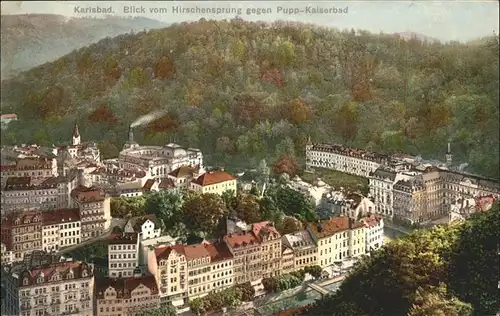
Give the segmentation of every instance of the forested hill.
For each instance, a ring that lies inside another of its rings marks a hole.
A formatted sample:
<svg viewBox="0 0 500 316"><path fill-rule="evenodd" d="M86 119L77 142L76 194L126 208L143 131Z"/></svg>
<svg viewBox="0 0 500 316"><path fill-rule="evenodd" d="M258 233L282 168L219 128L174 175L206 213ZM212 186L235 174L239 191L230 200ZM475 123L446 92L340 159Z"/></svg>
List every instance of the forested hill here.
<svg viewBox="0 0 500 316"><path fill-rule="evenodd" d="M78 119L83 138L99 140L105 156L116 155L125 140L128 124L140 115L162 108L169 114L136 133L140 142L161 144L173 140L202 150L210 155L208 163L256 165L262 157L272 161L283 155L302 157L307 134L319 142L336 142L376 151L417 153L424 157L444 159L446 144L450 139L455 162L470 162L472 171L493 177L499 177L498 38L478 45L429 43L415 39L405 40L395 35L371 34L367 32L341 31L307 25L278 22L274 24L244 22L239 20L217 22L200 20L132 35L124 35L104 40L25 73L14 79L2 82L2 111L18 113L20 121L11 125L11 132L2 134L3 142L34 141L40 144L68 139L74 119Z"/></svg>
<svg viewBox="0 0 500 316"><path fill-rule="evenodd" d="M23 15L1 15L2 79L47 62L52 61L69 53L74 50L92 44L105 37L112 37L133 31L141 31L145 29L166 27L165 23L141 17L131 18L114 17L98 18L68 18L60 15L50 14L25 14Z"/></svg>

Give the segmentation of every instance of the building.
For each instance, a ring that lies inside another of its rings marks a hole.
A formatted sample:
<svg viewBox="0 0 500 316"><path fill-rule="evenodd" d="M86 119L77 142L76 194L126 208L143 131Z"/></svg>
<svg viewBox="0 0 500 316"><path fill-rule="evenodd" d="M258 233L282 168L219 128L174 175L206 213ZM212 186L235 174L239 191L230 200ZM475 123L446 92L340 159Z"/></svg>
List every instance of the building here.
<svg viewBox="0 0 500 316"><path fill-rule="evenodd" d="M261 246L259 240L252 231L241 231L239 232L229 233L223 237L224 242L225 242L234 258L234 279L236 284L248 282L260 282L263 273L262 268Z"/></svg>
<svg viewBox="0 0 500 316"><path fill-rule="evenodd" d="M92 267L85 263L72 261L50 262L51 261L35 266L23 266L19 269L14 269L10 272L7 280L6 311L6 315L27 315L31 316L42 315L57 315L72 314L84 316L93 316L94 296L94 279Z"/></svg>
<svg viewBox="0 0 500 316"><path fill-rule="evenodd" d="M134 170L128 170L117 168L98 167L93 169L89 174L93 185L100 186L104 186L120 184L137 183L142 187L149 178L148 174L143 170L138 169Z"/></svg>
<svg viewBox="0 0 500 316"><path fill-rule="evenodd" d="M77 123L75 123L73 130L71 143L68 145L60 146L56 147L57 153L58 155L63 152L67 152L71 158L96 162L100 162L100 152L96 143L94 142L82 142Z"/></svg>
<svg viewBox="0 0 500 316"><path fill-rule="evenodd" d="M286 274L295 271L295 258L294 253L292 249L286 245L282 244L281 263L281 272L282 274Z"/></svg>
<svg viewBox="0 0 500 316"><path fill-rule="evenodd" d="M417 175L415 172L400 172L381 167L369 175L369 180L370 196L374 199L375 207L375 213L391 217L394 215L393 207L394 209L394 185L401 180L408 180Z"/></svg>
<svg viewBox="0 0 500 316"><path fill-rule="evenodd" d="M137 233L140 241L160 237L161 233L161 226L155 215L151 214L130 218L127 222L124 227L124 233Z"/></svg>
<svg viewBox="0 0 500 316"><path fill-rule="evenodd" d="M168 179L171 179L176 187L184 189L189 189L191 181L197 179L200 174L200 166L182 166L177 168L168 174Z"/></svg>
<svg viewBox="0 0 500 316"><path fill-rule="evenodd" d="M58 199L59 195L58 186L58 178L54 177L45 178L23 177L10 177L6 179L6 184L1 192L2 200L2 208L3 214L18 209L25 209L35 207L45 210L54 209L58 206Z"/></svg>
<svg viewBox="0 0 500 316"><path fill-rule="evenodd" d="M184 253L187 261L188 277L188 296L190 300L205 296L214 289L212 281L211 260L211 256L203 244L196 244L194 245L184 245Z"/></svg>
<svg viewBox="0 0 500 316"><path fill-rule="evenodd" d="M17 115L15 114L1 114L0 117L0 125L2 130L7 129L9 123L13 121L17 121L18 119Z"/></svg>
<svg viewBox="0 0 500 316"><path fill-rule="evenodd" d="M43 218L41 211L17 211L2 217L1 238L7 252L12 251L13 261L22 261L26 254L30 254L34 251L42 249L42 237L41 230Z"/></svg>
<svg viewBox="0 0 500 316"><path fill-rule="evenodd" d="M81 229L80 212L78 208L73 208L71 209L58 209L41 213L42 219L41 233L42 237L42 249L47 252L59 251L62 248L78 244L81 242Z"/></svg>
<svg viewBox="0 0 500 316"><path fill-rule="evenodd" d="M166 178L169 173L182 166L199 166L203 170L203 155L199 149L189 148L184 148L176 144L172 143L162 146L141 146L133 140L133 131L131 127L129 130L129 139L120 153L118 159L120 168L127 169L141 169L148 172L154 178Z"/></svg>
<svg viewBox="0 0 500 316"><path fill-rule="evenodd" d="M375 211L375 204L369 199L357 193L348 193L341 208L341 216L347 216L353 219L357 219L364 215L374 213Z"/></svg>
<svg viewBox="0 0 500 316"><path fill-rule="evenodd" d="M210 171L203 174L197 178L191 181L189 189L196 192L203 193L212 193L221 195L227 191L233 191L236 195L237 189L237 178L227 172L222 170L216 171Z"/></svg>
<svg viewBox="0 0 500 316"><path fill-rule="evenodd" d="M57 177L58 173L57 162L55 158L42 157L25 157L27 158L17 159L13 163L1 166L1 176L6 178L11 177L37 177L42 178Z"/></svg>
<svg viewBox="0 0 500 316"><path fill-rule="evenodd" d="M323 268L332 265L337 261L341 261L350 257L357 257L365 254L365 248L366 240L364 224L357 222L347 217L335 217L328 220L321 221L317 223L308 223L307 230L318 247L318 265Z"/></svg>
<svg viewBox="0 0 500 316"><path fill-rule="evenodd" d="M309 139L306 145L306 168L325 168L363 177L368 177L370 173L374 171L388 161L389 157L387 156L359 149L351 148L340 145L314 144Z"/></svg>
<svg viewBox="0 0 500 316"><path fill-rule="evenodd" d="M134 271L139 265L139 239L137 233L123 233L121 234L117 234L112 236L108 244L108 273L109 277L114 278L132 277L134 275Z"/></svg>
<svg viewBox="0 0 500 316"><path fill-rule="evenodd" d="M366 246L365 251L367 254L373 251L377 250L383 246L384 242L384 222L382 217L378 215L373 214L364 217L360 220L365 224L366 240Z"/></svg>
<svg viewBox="0 0 500 316"><path fill-rule="evenodd" d="M299 270L305 267L309 266L318 265L318 249L308 230L304 230L291 234L287 234L282 237L282 244L292 250L294 259L294 270Z"/></svg>
<svg viewBox="0 0 500 316"><path fill-rule="evenodd" d="M142 190L144 195L145 194L152 192L157 192L165 190L178 190L178 189L172 179L166 178L162 179L150 179L146 181L144 185Z"/></svg>
<svg viewBox="0 0 500 316"><path fill-rule="evenodd" d="M205 247L210 255L211 274L212 288L216 291L220 291L228 288L234 285L234 262L233 257L230 251L225 243L215 242L217 243L205 243Z"/></svg>
<svg viewBox="0 0 500 316"><path fill-rule="evenodd" d="M410 223L414 223L423 222L427 217L427 205L425 202L426 198L423 180L420 175L408 180L399 180L394 186L394 190L393 197L394 195L393 214L394 218L408 221Z"/></svg>
<svg viewBox="0 0 500 316"><path fill-rule="evenodd" d="M102 278L96 280L96 313L93 315L102 316L134 316L137 312L157 308L160 303L158 287L155 279L152 275L143 276L139 274L131 277L114 279L115 278Z"/></svg>
<svg viewBox="0 0 500 316"><path fill-rule="evenodd" d="M155 276L159 288L161 300L170 302L175 306L183 306L187 300L188 282L188 271L186 258L183 245L175 245L173 246L162 246L155 248L155 252L149 252L148 263L147 265L149 272Z"/></svg>
<svg viewBox="0 0 500 316"><path fill-rule="evenodd" d="M74 205L79 208L80 212L81 226L82 227L81 234L82 241L102 235L105 231L109 229L111 220L110 207L110 199L101 189L93 187L80 186L71 191L71 197Z"/></svg>
<svg viewBox="0 0 500 316"><path fill-rule="evenodd" d="M261 248L261 259L262 277L268 277L279 276L281 272L281 255L282 251L281 236L272 223L268 221L261 222L252 224L252 231L259 241Z"/></svg>

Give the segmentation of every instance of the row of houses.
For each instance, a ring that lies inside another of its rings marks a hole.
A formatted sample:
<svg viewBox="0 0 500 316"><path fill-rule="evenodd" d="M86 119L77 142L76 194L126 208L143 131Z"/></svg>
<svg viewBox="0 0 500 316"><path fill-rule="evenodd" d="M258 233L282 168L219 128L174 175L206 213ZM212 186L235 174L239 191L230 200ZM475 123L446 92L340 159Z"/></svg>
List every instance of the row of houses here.
<svg viewBox="0 0 500 316"><path fill-rule="evenodd" d="M22 261L25 255L37 250L43 250L48 252L57 251L65 247L71 246L101 235L109 229L111 221L110 206L110 198L100 189L93 187L78 186L70 192L70 203L71 207L46 210L38 209L27 209L14 211L2 216L1 236L2 256L2 263L8 263Z"/></svg>
<svg viewBox="0 0 500 316"><path fill-rule="evenodd" d="M234 218L228 219L227 233L216 241L206 241L194 245L177 244L171 239L166 240L156 219L151 214L141 217L129 219L122 229L109 237L106 269L90 263L76 262L70 259L49 259L56 256L35 251L27 254L21 264L3 272L7 287L7 294L2 313L15 315L68 314L108 316L115 315L134 315L139 311L153 308L164 302L169 302L178 308L179 312L187 309L190 300L208 295L211 291L220 291L238 284L249 282L256 287L260 286L262 278L276 276L301 269L307 266L318 265L325 268L346 259L359 257L383 245L383 219L372 215L356 220L346 217L336 217L315 223L309 223L305 229L291 234L281 235L270 221L247 224ZM36 264L30 263L35 255L50 258Z"/></svg>

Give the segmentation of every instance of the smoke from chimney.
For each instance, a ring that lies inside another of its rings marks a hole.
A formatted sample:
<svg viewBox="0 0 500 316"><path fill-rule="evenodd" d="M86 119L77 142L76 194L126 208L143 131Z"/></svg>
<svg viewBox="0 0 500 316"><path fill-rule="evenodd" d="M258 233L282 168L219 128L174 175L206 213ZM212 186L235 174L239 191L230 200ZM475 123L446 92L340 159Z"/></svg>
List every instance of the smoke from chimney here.
<svg viewBox="0 0 500 316"><path fill-rule="evenodd" d="M139 126L143 126L148 124L157 119L165 115L167 111L163 110L159 110L142 116L135 120L130 126L132 128Z"/></svg>

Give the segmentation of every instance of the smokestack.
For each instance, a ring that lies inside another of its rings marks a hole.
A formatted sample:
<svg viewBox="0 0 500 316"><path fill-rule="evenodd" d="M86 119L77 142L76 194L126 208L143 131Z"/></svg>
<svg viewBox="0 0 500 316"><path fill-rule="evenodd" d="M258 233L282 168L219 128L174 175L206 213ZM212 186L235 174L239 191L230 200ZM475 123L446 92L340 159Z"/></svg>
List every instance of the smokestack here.
<svg viewBox="0 0 500 316"><path fill-rule="evenodd" d="M133 134L133 130L132 126L129 126L128 137L129 142L132 143L134 140Z"/></svg>
<svg viewBox="0 0 500 316"><path fill-rule="evenodd" d="M451 152L451 146L450 142L448 142L447 153L450 154Z"/></svg>

